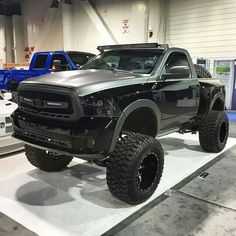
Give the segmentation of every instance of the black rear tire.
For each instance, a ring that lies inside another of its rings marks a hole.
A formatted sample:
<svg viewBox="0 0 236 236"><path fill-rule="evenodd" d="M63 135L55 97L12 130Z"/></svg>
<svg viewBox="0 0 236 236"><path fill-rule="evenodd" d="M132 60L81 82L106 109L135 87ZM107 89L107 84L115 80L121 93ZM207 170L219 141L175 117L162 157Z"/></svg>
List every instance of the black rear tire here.
<svg viewBox="0 0 236 236"><path fill-rule="evenodd" d="M123 137L118 141L114 151L111 155L108 161L107 170L107 184L111 192L114 196L127 203L132 204L139 204L145 201L153 194L157 187L160 181L162 175L164 163L164 156L162 148L159 142L155 139L151 137L139 134L131 133Z"/></svg>
<svg viewBox="0 0 236 236"><path fill-rule="evenodd" d="M199 139L201 147L206 151L211 152L217 153L223 150L227 142L229 129L229 124L227 115L222 111L217 111L211 110L202 125L200 126L199 133Z"/></svg>
<svg viewBox="0 0 236 236"><path fill-rule="evenodd" d="M212 78L212 76L210 72L205 68L199 65L195 64L194 65L197 75L197 78Z"/></svg>
<svg viewBox="0 0 236 236"><path fill-rule="evenodd" d="M18 87L18 85L15 80L11 80L7 81L7 90L11 92L16 92Z"/></svg>
<svg viewBox="0 0 236 236"><path fill-rule="evenodd" d="M32 165L40 169L41 170L48 172L57 172L62 170L70 163L73 158L74 157L69 156L59 155L55 155L49 152L48 154L46 151L29 146L30 145L25 145L25 153L28 160Z"/></svg>

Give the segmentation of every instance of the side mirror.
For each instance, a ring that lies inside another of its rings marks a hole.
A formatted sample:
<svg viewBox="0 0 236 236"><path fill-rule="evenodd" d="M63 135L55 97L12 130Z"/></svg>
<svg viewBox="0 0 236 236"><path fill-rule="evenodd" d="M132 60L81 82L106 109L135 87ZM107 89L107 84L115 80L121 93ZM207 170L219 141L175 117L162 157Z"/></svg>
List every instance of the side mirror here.
<svg viewBox="0 0 236 236"><path fill-rule="evenodd" d="M61 60L53 60L52 65L52 70L55 71L59 71L61 66Z"/></svg>
<svg viewBox="0 0 236 236"><path fill-rule="evenodd" d="M188 78L190 75L190 68L187 66L175 66L170 68L169 73L166 73L162 75L163 79L173 79Z"/></svg>
<svg viewBox="0 0 236 236"><path fill-rule="evenodd" d="M7 93L9 92L5 93L4 92L3 97L4 99L10 101L8 100L12 100L12 93Z"/></svg>

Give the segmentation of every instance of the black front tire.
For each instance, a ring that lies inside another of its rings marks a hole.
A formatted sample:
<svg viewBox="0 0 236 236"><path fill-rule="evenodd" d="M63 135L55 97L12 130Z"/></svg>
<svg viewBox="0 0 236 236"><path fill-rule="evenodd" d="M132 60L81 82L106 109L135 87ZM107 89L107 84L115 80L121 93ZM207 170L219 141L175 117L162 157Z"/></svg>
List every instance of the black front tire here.
<svg viewBox="0 0 236 236"><path fill-rule="evenodd" d="M59 155L55 155L49 152L49 153L43 150L32 147L28 145L25 145L25 153L28 160L32 165L40 169L41 170L48 172L57 172L62 170L70 163L73 158L74 157L69 156Z"/></svg>
<svg viewBox="0 0 236 236"><path fill-rule="evenodd" d="M227 142L229 130L229 124L227 115L222 111L217 111L211 110L213 111L210 111L202 125L200 126L199 133L199 138L200 144L203 150L210 152L218 153L219 152L223 150Z"/></svg>
<svg viewBox="0 0 236 236"><path fill-rule="evenodd" d="M111 193L116 197L125 202L131 204L139 204L147 200L153 194L157 187L160 181L162 175L164 163L164 156L162 148L159 142L155 139L151 137L139 134L131 133L127 135L127 134L118 141L114 151L111 155L108 161L107 172L107 184Z"/></svg>

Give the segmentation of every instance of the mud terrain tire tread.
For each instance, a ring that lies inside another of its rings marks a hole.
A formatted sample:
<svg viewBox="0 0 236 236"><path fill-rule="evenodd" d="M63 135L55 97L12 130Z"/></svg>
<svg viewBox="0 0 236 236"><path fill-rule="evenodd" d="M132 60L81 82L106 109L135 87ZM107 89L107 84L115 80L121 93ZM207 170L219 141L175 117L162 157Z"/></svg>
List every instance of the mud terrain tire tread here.
<svg viewBox="0 0 236 236"><path fill-rule="evenodd" d="M201 147L206 151L211 152L217 153L223 150L226 144L228 136L229 128L228 118L226 114L222 111L217 111L211 110L202 125L200 126L199 133L199 139Z"/></svg>
<svg viewBox="0 0 236 236"><path fill-rule="evenodd" d="M68 156L63 156L65 155L57 156L51 155L46 153L46 151L42 150L26 145L25 146L25 153L28 160L32 165L40 169L41 170L48 172L57 172L62 170L70 163L73 158L74 157Z"/></svg>
<svg viewBox="0 0 236 236"><path fill-rule="evenodd" d="M210 72L205 68L199 65L195 64L194 65L197 75L197 78L212 78L212 76Z"/></svg>
<svg viewBox="0 0 236 236"><path fill-rule="evenodd" d="M160 144L157 140L152 137L134 133L128 133L126 132L124 137L123 137L118 141L114 151L110 156L107 168L107 184L111 193L116 197L125 202L131 204L138 204L143 202L149 198L153 194L159 183L162 175L164 162L164 156L162 148ZM147 191L142 192L138 189L136 177L137 170L142 160L147 152L154 152L157 154L158 164L157 173L153 183Z"/></svg>

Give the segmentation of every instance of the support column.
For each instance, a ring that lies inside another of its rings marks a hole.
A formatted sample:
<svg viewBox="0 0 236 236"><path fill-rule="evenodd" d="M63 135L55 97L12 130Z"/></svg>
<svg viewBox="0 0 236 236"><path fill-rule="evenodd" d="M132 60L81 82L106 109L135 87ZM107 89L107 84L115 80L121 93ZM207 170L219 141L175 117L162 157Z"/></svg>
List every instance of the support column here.
<svg viewBox="0 0 236 236"><path fill-rule="evenodd" d="M25 61L24 48L24 43L23 26L23 21L22 16L17 15L13 15L13 35L15 58L15 63L21 63Z"/></svg>
<svg viewBox="0 0 236 236"><path fill-rule="evenodd" d="M63 36L63 49L66 50L71 50L72 48L72 31L73 33L72 24L72 5L70 4L62 4L62 18Z"/></svg>
<svg viewBox="0 0 236 236"><path fill-rule="evenodd" d="M5 43L5 16L0 15L0 59L2 63L5 63L6 62L6 58Z"/></svg>
<svg viewBox="0 0 236 236"><path fill-rule="evenodd" d="M6 44L5 42L6 48L6 63L10 63L14 62L14 58L13 43L13 30L12 21L12 17L6 17L5 22L5 38Z"/></svg>

